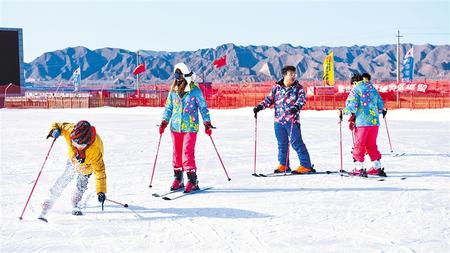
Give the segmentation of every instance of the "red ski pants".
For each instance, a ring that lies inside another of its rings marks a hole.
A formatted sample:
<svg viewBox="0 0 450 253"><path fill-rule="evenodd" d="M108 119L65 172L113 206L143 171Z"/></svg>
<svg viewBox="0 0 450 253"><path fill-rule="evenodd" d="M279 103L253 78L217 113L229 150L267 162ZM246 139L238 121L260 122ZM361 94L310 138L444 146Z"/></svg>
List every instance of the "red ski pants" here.
<svg viewBox="0 0 450 253"><path fill-rule="evenodd" d="M196 132L171 132L173 143L173 160L172 164L174 169L182 168L185 171L196 171L195 154L195 146L196 142L197 134Z"/></svg>
<svg viewBox="0 0 450 253"><path fill-rule="evenodd" d="M376 142L378 134L379 126L362 126L360 127L356 127L354 131L355 141L353 153L353 157L356 161L360 162L364 162L364 158L366 151L372 161L381 159L381 154L378 149Z"/></svg>

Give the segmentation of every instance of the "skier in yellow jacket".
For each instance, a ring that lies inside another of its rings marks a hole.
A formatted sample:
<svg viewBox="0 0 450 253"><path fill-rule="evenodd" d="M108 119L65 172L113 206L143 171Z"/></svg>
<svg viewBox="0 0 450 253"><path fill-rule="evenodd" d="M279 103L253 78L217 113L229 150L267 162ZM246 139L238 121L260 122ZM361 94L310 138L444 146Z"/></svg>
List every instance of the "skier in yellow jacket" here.
<svg viewBox="0 0 450 253"><path fill-rule="evenodd" d="M99 202L103 204L106 199L106 180L105 167L103 159L103 144L100 136L96 134L95 127L91 126L88 121L80 121L76 124L70 123L53 123L50 131L47 137L57 138L61 135L64 137L68 145L68 154L69 156L64 173L58 178L53 186L50 190L50 196L43 204L42 211L39 219L47 221L46 216L48 212L52 207L57 199L65 188L73 178L76 173L77 179L76 189L72 197L73 215L83 215L79 205L82 198L83 194L87 188L89 177L94 173L96 181L96 190Z"/></svg>

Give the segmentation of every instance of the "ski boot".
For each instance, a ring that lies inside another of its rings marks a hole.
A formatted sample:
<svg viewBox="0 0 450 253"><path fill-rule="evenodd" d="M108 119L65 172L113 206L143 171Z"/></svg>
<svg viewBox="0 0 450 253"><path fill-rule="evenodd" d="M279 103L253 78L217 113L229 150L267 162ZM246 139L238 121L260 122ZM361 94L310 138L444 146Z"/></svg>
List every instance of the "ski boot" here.
<svg viewBox="0 0 450 253"><path fill-rule="evenodd" d="M367 173L365 169L354 169L353 171L349 172L349 175L354 176L367 177Z"/></svg>
<svg viewBox="0 0 450 253"><path fill-rule="evenodd" d="M292 171L291 173L294 174L307 174L317 172L312 168L308 168L301 165L300 166L296 168L298 169Z"/></svg>
<svg viewBox="0 0 450 253"><path fill-rule="evenodd" d="M373 165L367 172L367 174L371 175L382 176L380 177L385 177L387 176L385 172L384 173L384 168L381 168L381 164L380 160L375 160L377 161L373 161Z"/></svg>
<svg viewBox="0 0 450 253"><path fill-rule="evenodd" d="M83 214L80 208L78 207L74 207L72 210L72 215L79 216L83 215Z"/></svg>
<svg viewBox="0 0 450 253"><path fill-rule="evenodd" d="M175 191L180 189L184 187L183 180L183 171L181 170L174 170L174 180L170 188L171 191Z"/></svg>
<svg viewBox="0 0 450 253"><path fill-rule="evenodd" d="M53 204L50 200L46 200L46 202L45 200L42 206L42 209L41 213L38 218L40 220L45 221L43 222L48 222L47 217L46 217L48 212Z"/></svg>
<svg viewBox="0 0 450 253"><path fill-rule="evenodd" d="M367 177L367 173L365 169L364 170L364 166L363 162L361 162L355 161L354 163L355 167L354 167L353 171L349 172L349 175L354 176Z"/></svg>
<svg viewBox="0 0 450 253"><path fill-rule="evenodd" d="M199 190L197 176L195 171L190 171L192 172L187 172L188 182L185 187L184 193L188 193L194 191Z"/></svg>
<svg viewBox="0 0 450 253"><path fill-rule="evenodd" d="M278 165L277 169L274 170L274 173L287 173L291 172L291 169L284 165L280 165L282 164Z"/></svg>

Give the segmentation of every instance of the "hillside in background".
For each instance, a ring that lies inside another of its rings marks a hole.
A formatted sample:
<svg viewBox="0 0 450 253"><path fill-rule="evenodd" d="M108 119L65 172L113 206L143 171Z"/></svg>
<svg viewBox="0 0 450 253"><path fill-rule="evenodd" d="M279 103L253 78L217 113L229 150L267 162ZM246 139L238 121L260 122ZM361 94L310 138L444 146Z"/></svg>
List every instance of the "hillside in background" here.
<svg viewBox="0 0 450 253"><path fill-rule="evenodd" d="M147 70L141 77L141 82L150 83L164 83L170 81L173 67L177 62L185 62L198 76L197 82L204 80L212 82L244 82L273 80L279 78L281 67L287 64L297 66L299 79L308 80L321 80L323 72L322 65L324 59L330 51L334 51L335 79L340 80L347 80L353 71L372 73L373 79L382 80L396 80L396 45L336 47L328 47L324 46L307 48L299 46L295 47L289 44L283 44L279 46L238 46L230 43L213 48L176 52L152 51L140 50L140 61L146 64ZM74 71L81 66L82 83L111 83L127 85L133 83L135 79L132 72L136 65L136 52L115 48L104 48L93 50L81 46L45 53L30 63L25 64L25 77L28 83L50 83L69 82ZM449 53L450 45L442 45L438 46L427 44L423 45L414 45L415 79L450 79L450 60ZM218 69L214 68L213 61L223 55L227 55L227 65ZM402 43L401 50L402 57L412 45Z"/></svg>

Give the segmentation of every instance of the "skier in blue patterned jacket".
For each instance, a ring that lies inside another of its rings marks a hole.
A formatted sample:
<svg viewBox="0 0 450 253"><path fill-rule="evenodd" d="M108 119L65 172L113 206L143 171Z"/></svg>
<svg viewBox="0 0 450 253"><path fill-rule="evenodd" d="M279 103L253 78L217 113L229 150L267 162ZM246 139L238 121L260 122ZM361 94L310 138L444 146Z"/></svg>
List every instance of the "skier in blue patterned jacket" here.
<svg viewBox="0 0 450 253"><path fill-rule="evenodd" d="M274 172L279 173L290 172L289 159L288 155L289 149L289 139L292 146L299 158L301 164L291 173L298 174L311 173L316 171L312 167L310 157L307 149L302 139L300 123L300 111L302 107L306 102L306 96L302 85L295 79L296 75L296 68L293 66L285 66L282 70L283 78L276 83L272 88L270 94L259 104L253 110L256 118L258 112L274 104L274 128L278 146L278 158L279 164L277 168Z"/></svg>

